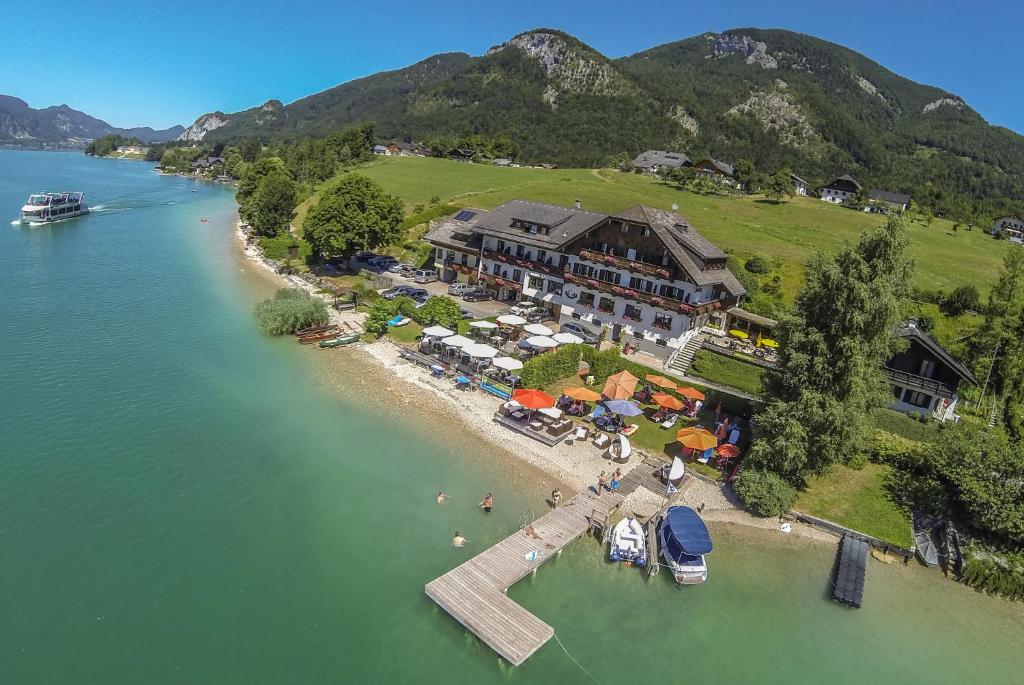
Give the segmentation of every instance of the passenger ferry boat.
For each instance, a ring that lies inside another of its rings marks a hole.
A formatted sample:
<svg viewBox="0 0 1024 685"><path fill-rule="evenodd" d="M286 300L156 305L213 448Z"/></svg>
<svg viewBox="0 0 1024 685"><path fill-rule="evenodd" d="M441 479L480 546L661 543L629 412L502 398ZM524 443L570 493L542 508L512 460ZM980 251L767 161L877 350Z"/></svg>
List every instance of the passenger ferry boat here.
<svg viewBox="0 0 1024 685"><path fill-rule="evenodd" d="M48 223L87 214L89 210L83 192L58 192L56 193L39 193L30 195L27 202L21 209L21 223Z"/></svg>

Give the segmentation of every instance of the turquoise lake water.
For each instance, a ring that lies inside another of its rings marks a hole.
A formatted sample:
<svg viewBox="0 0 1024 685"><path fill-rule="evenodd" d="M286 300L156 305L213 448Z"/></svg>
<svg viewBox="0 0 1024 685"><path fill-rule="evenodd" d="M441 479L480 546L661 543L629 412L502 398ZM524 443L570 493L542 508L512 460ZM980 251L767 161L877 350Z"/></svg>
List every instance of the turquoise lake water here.
<svg viewBox="0 0 1024 685"><path fill-rule="evenodd" d="M83 190L96 210L86 217L39 228L0 224L0 369L0 683L594 683L553 640L519 669L509 668L424 597L422 585L515 529L524 516L543 511L548 487L501 464L483 444L457 435L394 398L378 398L373 373L350 350L321 353L259 335L249 311L268 286L238 259L230 228L234 206L231 190L153 172L148 164L61 153L0 151L0 208L10 220L31 191ZM598 681L736 683L1019 683L1024 681L1024 609L975 593L922 568L870 563L864 609L851 611L826 599L834 547L717 524L710 580L705 586L676 589L663 573L652 581L605 562L595 541L580 541L509 594L554 627L564 646ZM497 508L486 518L475 506L485 491L495 492ZM459 551L447 544L457 528L472 542ZM433 503L440 488L453 495L444 508ZM342 361L328 372L324 354Z"/></svg>

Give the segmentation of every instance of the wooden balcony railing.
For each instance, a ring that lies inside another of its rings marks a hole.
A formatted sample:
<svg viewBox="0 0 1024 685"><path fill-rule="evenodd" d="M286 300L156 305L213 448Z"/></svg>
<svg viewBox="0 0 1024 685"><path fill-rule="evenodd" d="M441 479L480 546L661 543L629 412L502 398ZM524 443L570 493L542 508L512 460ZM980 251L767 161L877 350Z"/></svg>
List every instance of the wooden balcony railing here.
<svg viewBox="0 0 1024 685"><path fill-rule="evenodd" d="M954 391L951 387L944 383L887 367L883 367L883 371L890 380L901 385L919 390L943 397L950 398L954 395Z"/></svg>
<svg viewBox="0 0 1024 685"><path fill-rule="evenodd" d="M581 276L566 270L563 276L567 281L600 291L665 309L671 311L676 311L688 315L700 314L718 309L723 305L720 301L697 304L690 304L674 299L648 293Z"/></svg>
<svg viewBox="0 0 1024 685"><path fill-rule="evenodd" d="M561 278L563 274L562 267L553 265L546 262L517 256L496 250L484 249L483 256L490 259L525 269L543 272L549 275Z"/></svg>
<svg viewBox="0 0 1024 685"><path fill-rule="evenodd" d="M667 267L629 259L619 256L607 254L587 249L582 249L579 255L582 259L597 263L601 263L625 269L629 271L663 278L667 280L672 280L672 272Z"/></svg>

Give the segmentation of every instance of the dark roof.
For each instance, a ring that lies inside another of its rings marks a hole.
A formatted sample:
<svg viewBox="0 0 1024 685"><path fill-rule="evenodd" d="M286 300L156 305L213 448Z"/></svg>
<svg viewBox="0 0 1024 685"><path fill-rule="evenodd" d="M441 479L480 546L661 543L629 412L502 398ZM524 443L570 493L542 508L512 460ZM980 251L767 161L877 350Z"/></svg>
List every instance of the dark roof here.
<svg viewBox="0 0 1024 685"><path fill-rule="evenodd" d="M910 202L910 195L908 194L897 193L881 189L875 189L869 192L869 199L895 204L904 205Z"/></svg>
<svg viewBox="0 0 1024 685"><path fill-rule="evenodd" d="M548 248L558 248L568 243L605 219L607 215L572 208L520 200L511 200L488 212L481 212L473 223L480 232L493 236ZM540 232L533 234L512 226L513 220L519 220L551 228L546 236Z"/></svg>
<svg viewBox="0 0 1024 685"><path fill-rule="evenodd" d="M825 186L827 188L835 187L842 182L852 184L859 191L862 187L861 183L849 174L845 174L840 176Z"/></svg>
<svg viewBox="0 0 1024 685"><path fill-rule="evenodd" d="M633 166L641 168L650 168L654 166L665 167L679 167L691 163L690 159L684 153L658 150L648 150L636 157L633 161Z"/></svg>
<svg viewBox="0 0 1024 685"><path fill-rule="evenodd" d="M389 146L393 145L397 147L402 150L409 150L414 151L422 149L422 145L410 141L402 140L394 140L387 144Z"/></svg>
<svg viewBox="0 0 1024 685"><path fill-rule="evenodd" d="M800 177L794 174L790 173L790 177L796 182L801 183L808 186L808 182Z"/></svg>
<svg viewBox="0 0 1024 685"><path fill-rule="evenodd" d="M732 176L734 172L733 165L713 158L706 158L698 161L698 166L705 163L709 164L723 174L728 176Z"/></svg>
<svg viewBox="0 0 1024 685"><path fill-rule="evenodd" d="M218 163L221 164L225 163L224 157L207 156L209 157L200 158L193 162L192 162L190 166L198 168L199 167L208 167Z"/></svg>
<svg viewBox="0 0 1024 685"><path fill-rule="evenodd" d="M907 323L895 331L896 336L918 342L963 379L977 386L977 380L969 369L957 360L931 337L911 322Z"/></svg>
<svg viewBox="0 0 1024 685"><path fill-rule="evenodd" d="M698 514L692 508L685 506L673 506L667 510L663 523L665 536L670 554L680 561L677 555L681 552L687 555L700 555L710 553L713 547L709 533L705 524Z"/></svg>
<svg viewBox="0 0 1024 685"><path fill-rule="evenodd" d="M474 232L474 221L479 215L487 212L473 208L468 208L459 211L455 216L445 218L437 222L433 223L423 239L428 242L463 251L474 250L480 246L480 236Z"/></svg>

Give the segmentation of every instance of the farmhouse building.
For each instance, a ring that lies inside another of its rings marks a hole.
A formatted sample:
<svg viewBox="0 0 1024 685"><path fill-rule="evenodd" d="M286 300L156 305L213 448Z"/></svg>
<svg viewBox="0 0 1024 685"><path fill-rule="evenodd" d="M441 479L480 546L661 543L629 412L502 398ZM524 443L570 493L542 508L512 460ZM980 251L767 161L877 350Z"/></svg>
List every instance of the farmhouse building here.
<svg viewBox="0 0 1024 685"><path fill-rule="evenodd" d="M909 194L905 194L893 192L881 189L874 189L868 194L869 204L865 211L885 212L890 210L907 211L911 198Z"/></svg>
<svg viewBox="0 0 1024 685"><path fill-rule="evenodd" d="M490 211L467 208L436 223L424 238L434 246L434 262L445 281L463 280L496 290L498 299L509 301L527 299L547 308L559 323L575 318L611 330L613 337L628 335L635 346L663 358L684 345L714 312L737 305L746 291L726 266L727 255L696 231L684 217L672 212L645 206L636 206L611 215L586 211L581 208L512 200Z"/></svg>
<svg viewBox="0 0 1024 685"><path fill-rule="evenodd" d="M679 168L685 166L693 166L692 162L684 153L655 150L649 150L636 157L633 161L634 170L640 173L644 173L657 174L660 169L669 168Z"/></svg>
<svg viewBox="0 0 1024 685"><path fill-rule="evenodd" d="M852 176L847 174L839 177L823 187L820 192L820 198L825 201L840 204L861 191L862 185Z"/></svg>
<svg viewBox="0 0 1024 685"><path fill-rule="evenodd" d="M423 145L407 140L393 140L386 145L388 156L427 156L428 150Z"/></svg>
<svg viewBox="0 0 1024 685"><path fill-rule="evenodd" d="M733 165L713 158L705 158L700 160L694 165L698 174L702 174L726 185L737 187L738 183L735 181Z"/></svg>
<svg viewBox="0 0 1024 685"><path fill-rule="evenodd" d="M1024 220L1007 216L996 220L991 231L992 235L1003 235L1010 240L1016 242L1021 242L1024 237Z"/></svg>
<svg viewBox="0 0 1024 685"><path fill-rule="evenodd" d="M893 396L891 408L898 411L931 416L941 421L956 419L955 411L958 401L957 389L962 380L977 385L974 375L930 336L919 328L916 321L910 320L894 334L908 340L910 344L906 350L897 354L884 365L883 370L891 385Z"/></svg>
<svg viewBox="0 0 1024 685"><path fill-rule="evenodd" d="M795 194L799 196L807 196L810 187L807 181L794 174L790 174L790 177L794 185Z"/></svg>

